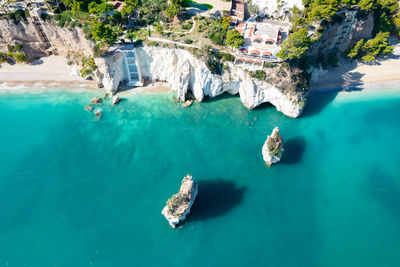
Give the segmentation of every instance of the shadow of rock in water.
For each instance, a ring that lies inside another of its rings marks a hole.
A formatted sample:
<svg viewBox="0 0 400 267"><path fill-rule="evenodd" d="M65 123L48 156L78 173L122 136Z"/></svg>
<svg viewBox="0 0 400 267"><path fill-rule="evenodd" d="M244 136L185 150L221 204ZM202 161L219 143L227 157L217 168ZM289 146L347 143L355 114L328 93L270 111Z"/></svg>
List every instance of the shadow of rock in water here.
<svg viewBox="0 0 400 267"><path fill-rule="evenodd" d="M376 167L371 170L368 177L369 188L368 192L374 200L378 201L383 208L387 209L390 213L396 220L400 225L400 185L394 177L385 172L381 168Z"/></svg>
<svg viewBox="0 0 400 267"><path fill-rule="evenodd" d="M286 164L295 164L300 162L301 160L306 147L306 142L305 138L301 136L297 136L286 141L284 139L284 151L281 163Z"/></svg>
<svg viewBox="0 0 400 267"><path fill-rule="evenodd" d="M308 100L303 113L300 117L307 117L319 114L323 109L335 99L338 93L337 91L331 91L329 92L315 92L311 93L308 97Z"/></svg>
<svg viewBox="0 0 400 267"><path fill-rule="evenodd" d="M220 179L214 180L207 180L198 182L198 194L197 198L194 203L189 220L207 220L207 219L224 215L236 206L242 201L243 195L246 189L245 187L238 188L233 181L224 180Z"/></svg>

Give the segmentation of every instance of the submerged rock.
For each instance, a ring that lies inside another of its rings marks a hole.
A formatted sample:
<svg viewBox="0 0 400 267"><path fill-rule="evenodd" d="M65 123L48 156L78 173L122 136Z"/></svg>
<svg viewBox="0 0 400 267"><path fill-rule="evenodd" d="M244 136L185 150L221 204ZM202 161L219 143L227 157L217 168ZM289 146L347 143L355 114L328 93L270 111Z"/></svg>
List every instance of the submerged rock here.
<svg viewBox="0 0 400 267"><path fill-rule="evenodd" d="M120 100L119 96L115 95L114 97L113 95L112 101L112 105L115 105L120 102Z"/></svg>
<svg viewBox="0 0 400 267"><path fill-rule="evenodd" d="M262 152L263 158L267 165L270 166L275 163L279 162L281 159L282 154L284 150L283 147L283 138L279 133L279 128L275 127L271 135L267 137L267 139L262 148Z"/></svg>
<svg viewBox="0 0 400 267"><path fill-rule="evenodd" d="M95 120L99 120L101 118L102 114L102 110L101 108L97 108L95 109L94 110L95 116Z"/></svg>
<svg viewBox="0 0 400 267"><path fill-rule="evenodd" d="M197 195L198 189L197 182L193 180L191 175L186 175L182 181L180 189L178 193L173 195L166 203L166 205L161 212L169 222L170 226L174 228L179 225L179 223L185 221L186 217L190 212L191 206L192 206Z"/></svg>

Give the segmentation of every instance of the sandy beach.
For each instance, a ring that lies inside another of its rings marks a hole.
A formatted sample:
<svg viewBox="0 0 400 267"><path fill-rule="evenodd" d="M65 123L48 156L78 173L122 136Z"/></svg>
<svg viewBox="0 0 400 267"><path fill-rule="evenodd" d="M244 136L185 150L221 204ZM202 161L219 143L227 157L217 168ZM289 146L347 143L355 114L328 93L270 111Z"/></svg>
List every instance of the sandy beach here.
<svg viewBox="0 0 400 267"><path fill-rule="evenodd" d="M0 66L0 88L21 87L74 87L97 88L96 82L92 81L88 81L78 76L74 76L70 75L64 56L48 56L27 64L17 64L11 65L4 63Z"/></svg>
<svg viewBox="0 0 400 267"><path fill-rule="evenodd" d="M339 89L348 90L359 90L379 88L398 88L400 84L400 55L396 53L391 58L377 61L372 64L359 63L353 62L344 62L338 67L334 69L330 69L327 73L319 77L317 81L310 81L310 91ZM0 71L0 88L54 88L58 87L69 88L97 88L96 82L85 80L78 76L74 76L70 75L64 56L49 56L28 64L1 64ZM124 95L140 93L157 93L170 91L167 83L158 82L143 87L126 90L121 90L120 94Z"/></svg>
<svg viewBox="0 0 400 267"><path fill-rule="evenodd" d="M310 91L335 89L352 90L370 89L383 87L388 88L396 86L399 88L400 84L400 56L392 56L391 58L377 61L372 64L359 63L353 62L348 62L343 65L343 64L337 68L328 70L326 74L321 76L317 81L310 81Z"/></svg>

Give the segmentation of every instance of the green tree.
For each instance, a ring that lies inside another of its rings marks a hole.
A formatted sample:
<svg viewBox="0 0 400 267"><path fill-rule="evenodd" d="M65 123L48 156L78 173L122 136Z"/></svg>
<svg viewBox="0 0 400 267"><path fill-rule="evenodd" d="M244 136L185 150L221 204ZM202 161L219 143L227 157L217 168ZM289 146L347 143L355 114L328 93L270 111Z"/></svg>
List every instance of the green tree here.
<svg viewBox="0 0 400 267"><path fill-rule="evenodd" d="M244 38L237 30L233 29L234 30L230 30L227 32L226 43L225 41L226 45L227 45L231 46L237 49L243 45L244 43Z"/></svg>
<svg viewBox="0 0 400 267"><path fill-rule="evenodd" d="M299 59L305 56L310 44L310 41L307 35L307 31L304 27L296 32L292 33L288 38L289 39L284 40L281 45L281 49L277 54L277 56L283 59Z"/></svg>
<svg viewBox="0 0 400 267"><path fill-rule="evenodd" d="M361 58L365 62L371 61L375 60L377 56L387 56L393 52L393 46L390 46L388 40L389 32L379 32L376 37L365 42L363 39L356 43L356 45L349 51L348 57L355 59Z"/></svg>
<svg viewBox="0 0 400 267"><path fill-rule="evenodd" d="M359 57L361 53L364 43L364 39L361 39L361 40L357 42L355 46L351 49L347 56L353 59L355 59Z"/></svg>
<svg viewBox="0 0 400 267"><path fill-rule="evenodd" d="M93 25L92 30L92 34L95 40L98 41L103 41L109 45L110 46L114 45L118 37L116 33L107 25L107 26L102 22L97 22Z"/></svg>
<svg viewBox="0 0 400 267"><path fill-rule="evenodd" d="M165 11L166 14L169 19L172 19L179 14L180 10L180 5L179 5L175 3L176 4L173 4L169 5L167 9Z"/></svg>

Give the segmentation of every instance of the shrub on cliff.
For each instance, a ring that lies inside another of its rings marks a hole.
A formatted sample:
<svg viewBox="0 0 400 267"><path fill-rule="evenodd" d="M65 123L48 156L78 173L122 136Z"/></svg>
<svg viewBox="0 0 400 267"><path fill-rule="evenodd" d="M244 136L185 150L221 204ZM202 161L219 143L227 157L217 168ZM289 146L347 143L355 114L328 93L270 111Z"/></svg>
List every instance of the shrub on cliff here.
<svg viewBox="0 0 400 267"><path fill-rule="evenodd" d="M210 73L221 75L222 73L221 63L218 60L211 58L207 60L206 63L207 68L212 72Z"/></svg>
<svg viewBox="0 0 400 267"><path fill-rule="evenodd" d="M383 33L381 32L376 35L376 37L365 42L362 38L348 53L348 57L355 59L361 59L365 62L373 61L377 57L382 56L386 57L393 52L393 46L390 46L388 40L389 32Z"/></svg>
<svg viewBox="0 0 400 267"><path fill-rule="evenodd" d="M24 54L20 53L18 53L14 55L16 62L19 63L27 62L27 58Z"/></svg>

